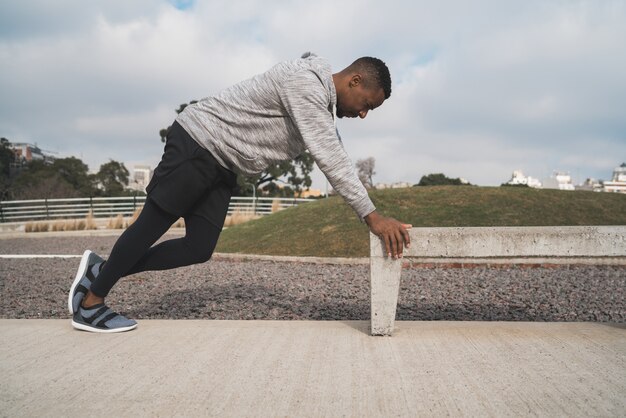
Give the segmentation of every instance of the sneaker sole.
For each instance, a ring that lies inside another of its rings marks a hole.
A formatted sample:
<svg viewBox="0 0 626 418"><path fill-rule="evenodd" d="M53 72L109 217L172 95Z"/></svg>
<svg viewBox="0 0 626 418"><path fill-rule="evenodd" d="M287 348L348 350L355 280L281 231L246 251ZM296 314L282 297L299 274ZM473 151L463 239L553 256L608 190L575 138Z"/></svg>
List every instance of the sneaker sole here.
<svg viewBox="0 0 626 418"><path fill-rule="evenodd" d="M74 292L79 282L86 272L88 265L87 265L89 257L92 252L93 251L87 250L84 251L76 276L71 286L68 297L68 308L71 316L74 314L73 305L73 298Z"/></svg>
<svg viewBox="0 0 626 418"><path fill-rule="evenodd" d="M139 325L137 324L131 326L111 329L106 329L98 328L83 324L76 322L73 319L71 322L74 328L80 330L95 333L117 333L129 331L134 330Z"/></svg>

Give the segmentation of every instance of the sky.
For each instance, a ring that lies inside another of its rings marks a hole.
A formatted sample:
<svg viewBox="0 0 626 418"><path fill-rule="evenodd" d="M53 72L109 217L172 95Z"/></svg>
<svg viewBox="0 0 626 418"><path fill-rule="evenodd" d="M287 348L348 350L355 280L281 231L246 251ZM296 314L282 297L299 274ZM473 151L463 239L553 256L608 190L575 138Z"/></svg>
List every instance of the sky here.
<svg viewBox="0 0 626 418"><path fill-rule="evenodd" d="M349 1L333 0L306 1L105 0L0 0L0 136L15 142L31 142L61 158L71 156L81 158L93 172L110 159L124 162L129 169L138 164L157 165L164 149L158 132L173 122L179 104L215 94L226 87L264 71L280 61L296 58L308 50L327 58L336 72L361 56L374 56L386 61L392 76L392 97L364 119L339 120L338 127L352 161L373 156L377 162L374 182L418 182L423 174L436 173L465 178L473 184L495 186L509 180L514 169L543 180L556 170L570 173L577 184L588 177L610 180L612 170L626 160L626 1L597 0L587 1L528 0L522 1ZM314 187L325 189L324 177L318 169L313 175Z"/></svg>

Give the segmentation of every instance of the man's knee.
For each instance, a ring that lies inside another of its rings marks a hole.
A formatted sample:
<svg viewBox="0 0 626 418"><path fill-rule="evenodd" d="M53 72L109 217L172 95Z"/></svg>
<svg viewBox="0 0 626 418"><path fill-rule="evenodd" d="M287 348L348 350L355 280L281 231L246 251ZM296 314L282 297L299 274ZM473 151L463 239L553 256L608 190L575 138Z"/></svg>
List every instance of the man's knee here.
<svg viewBox="0 0 626 418"><path fill-rule="evenodd" d="M205 250L198 253L197 256L196 263L203 263L209 261L212 256L213 252L213 248L209 249L205 249Z"/></svg>
<svg viewBox="0 0 626 418"><path fill-rule="evenodd" d="M190 257L193 264L203 263L208 261L211 257L213 253L215 248L215 244L209 240L205 241L201 243L195 243L190 240L185 239L184 243L188 251L188 256Z"/></svg>
<svg viewBox="0 0 626 418"><path fill-rule="evenodd" d="M194 263L202 263L207 261L211 258L217 243L221 230L206 219L197 215L193 215L185 218L187 233L184 239L184 242L189 251Z"/></svg>

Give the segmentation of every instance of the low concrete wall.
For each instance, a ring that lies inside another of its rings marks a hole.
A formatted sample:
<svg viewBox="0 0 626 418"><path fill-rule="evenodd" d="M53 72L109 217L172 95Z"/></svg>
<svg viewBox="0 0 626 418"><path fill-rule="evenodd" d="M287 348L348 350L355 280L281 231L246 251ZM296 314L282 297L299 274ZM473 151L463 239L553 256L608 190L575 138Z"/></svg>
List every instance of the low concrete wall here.
<svg viewBox="0 0 626 418"><path fill-rule="evenodd" d="M410 229L411 248L404 251L404 257L440 257L455 258L480 257L484 258L503 257L597 257L626 256L626 226L565 226L561 227L469 227L447 228L414 228ZM373 235L371 241L371 256L385 256L385 248L379 238Z"/></svg>
<svg viewBox="0 0 626 418"><path fill-rule="evenodd" d="M626 258L626 226L568 226L564 227L469 227L447 228L414 228L410 230L411 247L403 252L404 257L463 259L465 263L475 259L485 260L503 258L539 258L544 262L551 257L585 258L587 262L592 259L604 260L608 257L621 259ZM370 233L371 297L371 335L391 335L394 325L402 264L402 259L394 259L387 257L385 246L378 236Z"/></svg>

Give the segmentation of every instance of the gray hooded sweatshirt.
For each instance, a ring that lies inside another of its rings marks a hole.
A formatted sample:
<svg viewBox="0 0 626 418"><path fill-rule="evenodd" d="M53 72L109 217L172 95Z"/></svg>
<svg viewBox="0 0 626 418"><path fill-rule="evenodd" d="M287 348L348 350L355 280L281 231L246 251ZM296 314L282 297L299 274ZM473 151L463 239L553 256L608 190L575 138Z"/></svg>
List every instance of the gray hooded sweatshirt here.
<svg viewBox="0 0 626 418"><path fill-rule="evenodd" d="M307 52L302 58L280 63L269 70L224 90L215 96L204 98L197 103L186 107L176 120L199 144L210 152L224 168L247 175L257 175L273 163L293 159L307 149L332 186L354 210L361 220L376 209L360 181L344 148L335 125L335 112L337 97L330 65L327 60Z"/></svg>

